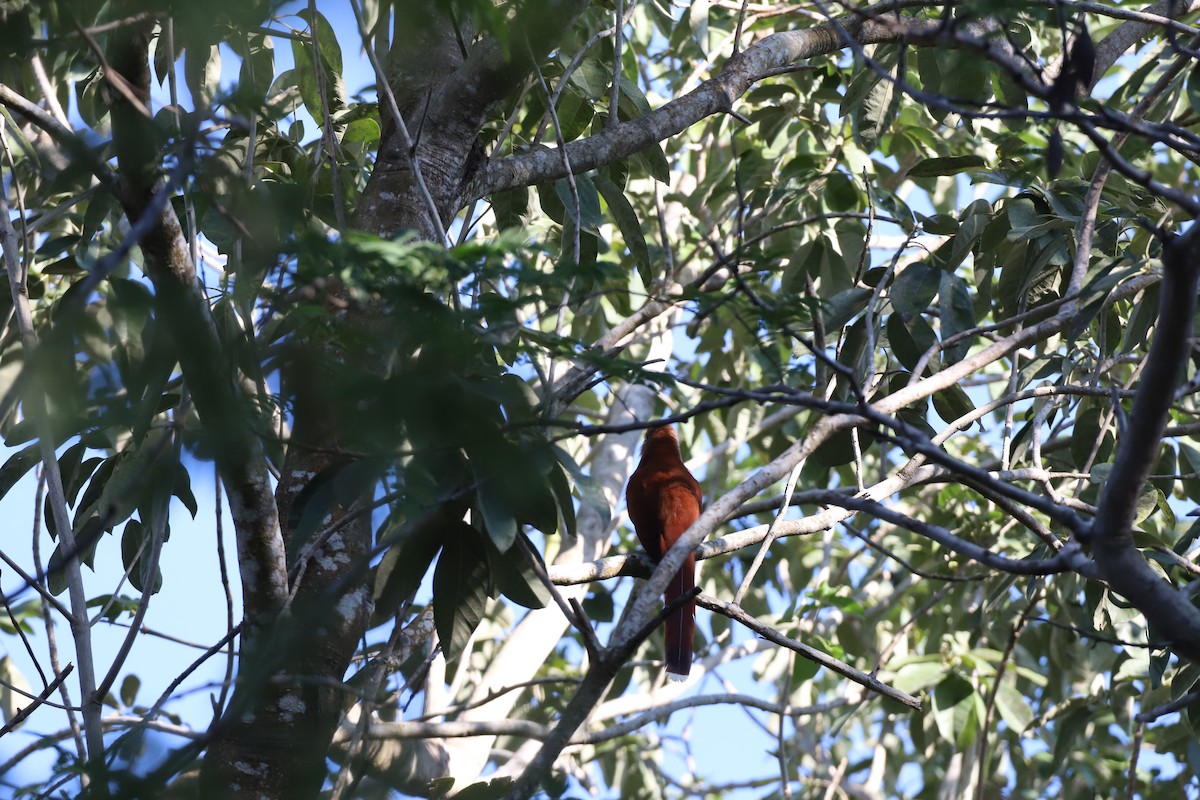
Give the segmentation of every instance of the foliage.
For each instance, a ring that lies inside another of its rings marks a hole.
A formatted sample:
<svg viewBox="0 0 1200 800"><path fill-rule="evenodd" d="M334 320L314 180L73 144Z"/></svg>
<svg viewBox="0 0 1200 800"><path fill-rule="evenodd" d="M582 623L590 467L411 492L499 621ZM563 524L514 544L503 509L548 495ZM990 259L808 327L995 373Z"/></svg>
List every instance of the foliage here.
<svg viewBox="0 0 1200 800"><path fill-rule="evenodd" d="M18 714L65 666L45 655L50 624L99 618L69 627L78 670L69 698L96 693L42 792L65 780L136 796L188 792L193 771L218 786L235 763L262 763L245 796L422 794L662 797L1051 797L1194 794L1200 761L1194 725L1200 617L1191 600L1199 526L1186 513L1200 498L1193 322L1199 97L1193 18L1133 20L1129 3L843 4L795 4L558 0L352 3L354 12L326 3L0 2L6 239L0 366L1 495L33 521L47 561L10 549L37 586L7 583L0 702L5 721L36 728L35 749L57 746L64 718L49 704ZM170 534L211 504L207 461L215 461L237 538L241 664L210 719L173 719L170 756L136 755L176 698L149 705L137 693L152 664L126 658L89 664L92 638L131 642L162 583L161 552L184 545ZM699 584L705 596L736 606L766 631L817 650L919 702L917 710L750 633L727 614L700 615L696 681L679 688L660 681L661 637L636 638L655 597L630 589L669 575L641 560L620 499L640 427L674 416L711 510ZM777 775L690 772L663 744L668 719L695 719L695 738L722 736L696 708L742 704L771 737ZM1147 354L1162 332L1187 346L1180 356ZM254 740L278 736L293 763L254 750ZM125 576L80 570L117 553ZM377 76L362 49L385 57Z"/></svg>

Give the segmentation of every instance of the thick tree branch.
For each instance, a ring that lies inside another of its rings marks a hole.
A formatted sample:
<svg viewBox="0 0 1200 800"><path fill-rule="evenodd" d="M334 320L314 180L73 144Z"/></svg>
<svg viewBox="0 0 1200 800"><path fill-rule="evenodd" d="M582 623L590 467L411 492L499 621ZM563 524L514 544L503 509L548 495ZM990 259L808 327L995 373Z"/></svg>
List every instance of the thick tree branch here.
<svg viewBox="0 0 1200 800"><path fill-rule="evenodd" d="M203 421L226 487L237 533L245 612L252 626L284 605L287 595L287 577L278 518L262 444L251 425L250 411L200 286L185 235L171 203L155 204L154 199L161 184L157 159L147 161L147 153L158 153L153 126L133 107L117 97L112 107L114 141L121 173L119 199L131 224L145 228L144 216L151 214L156 218L140 240L145 269L155 288L161 317L179 346L179 357L197 412ZM110 61L130 85L148 99L150 76L144 32L112 37Z"/></svg>
<svg viewBox="0 0 1200 800"><path fill-rule="evenodd" d="M1200 2L1194 0L1159 0L1141 9L1141 19L1126 20L1096 44L1096 60L1092 79L1093 83L1105 74L1121 56L1140 41L1155 33L1164 29L1164 24L1159 20L1173 13L1178 17L1200 8Z"/></svg>
<svg viewBox="0 0 1200 800"><path fill-rule="evenodd" d="M1111 472L1102 490L1092 530L1093 555L1097 566L1112 588L1140 609L1155 630L1155 638L1168 640L1177 652L1200 662L1200 614L1187 594L1179 591L1154 573L1134 545L1132 528L1138 498L1156 460L1170 410L1185 362L1193 350L1192 334L1200 272L1200 228L1194 224L1186 233L1163 243L1164 278L1161 291L1158 322L1126 429L1120 439Z"/></svg>
<svg viewBox="0 0 1200 800"><path fill-rule="evenodd" d="M667 718L679 710L726 704L758 709L766 712L794 718L823 713L843 705L844 700L812 706L793 706L776 704L751 695L722 693L686 697L656 706L628 720L599 730L577 732L570 741L570 746L602 743L632 733L650 723ZM496 719L462 722L416 722L372 723L366 734L366 738L376 740L398 740L444 738L515 736L543 741L553 730L552 726L519 719Z"/></svg>
<svg viewBox="0 0 1200 800"><path fill-rule="evenodd" d="M777 33L767 37L729 59L717 76L705 82L691 92L666 104L644 116L609 128L598 134L566 144L566 160L556 149L544 148L493 162L470 181L463 195L468 202L498 191L555 180L565 176L565 162L578 174L627 157L647 147L677 134L709 116L730 111L736 101L757 81L801 60L836 51L843 47L839 26L853 33L862 45L897 40L897 33L878 23L851 18L839 23L827 23L802 30Z"/></svg>
<svg viewBox="0 0 1200 800"><path fill-rule="evenodd" d="M538 0L518 6L509 25L511 40L502 44L494 35L473 46L461 67L441 86L433 102L439 114L457 114L474 120L482 118L494 104L509 96L512 91L530 72L535 62L555 46L576 18L591 6L590 0Z"/></svg>

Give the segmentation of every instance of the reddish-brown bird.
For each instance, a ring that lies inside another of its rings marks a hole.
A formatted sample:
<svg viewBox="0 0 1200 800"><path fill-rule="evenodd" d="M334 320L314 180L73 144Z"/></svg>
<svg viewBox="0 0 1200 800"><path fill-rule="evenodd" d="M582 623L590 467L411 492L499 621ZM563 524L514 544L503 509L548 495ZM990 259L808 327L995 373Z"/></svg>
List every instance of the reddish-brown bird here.
<svg viewBox="0 0 1200 800"><path fill-rule="evenodd" d="M640 463L630 478L626 491L627 509L639 539L648 554L657 561L699 516L702 498L700 485L687 469L682 459L674 430L668 424L647 429ZM685 678L690 671L695 623L695 603L693 599L685 603L669 615L664 623L666 668L669 675ZM666 587L665 598L667 603L692 589L695 583L695 556L689 554L681 569Z"/></svg>

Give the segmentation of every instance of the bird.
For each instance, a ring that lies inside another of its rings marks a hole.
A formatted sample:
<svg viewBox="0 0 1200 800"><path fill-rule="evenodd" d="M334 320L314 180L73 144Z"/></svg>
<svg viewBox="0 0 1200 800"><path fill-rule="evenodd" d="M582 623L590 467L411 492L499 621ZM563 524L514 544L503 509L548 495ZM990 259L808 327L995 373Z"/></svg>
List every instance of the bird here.
<svg viewBox="0 0 1200 800"><path fill-rule="evenodd" d="M627 510L641 544L651 558L659 560L699 516L703 498L701 487L682 460L675 431L670 425L663 424L647 428L640 461L630 478L626 490ZM690 672L695 624L695 600L691 598L673 611L664 621L666 670L669 678L682 681ZM672 578L665 591L666 604L691 591L695 584L695 555L690 553L678 573Z"/></svg>

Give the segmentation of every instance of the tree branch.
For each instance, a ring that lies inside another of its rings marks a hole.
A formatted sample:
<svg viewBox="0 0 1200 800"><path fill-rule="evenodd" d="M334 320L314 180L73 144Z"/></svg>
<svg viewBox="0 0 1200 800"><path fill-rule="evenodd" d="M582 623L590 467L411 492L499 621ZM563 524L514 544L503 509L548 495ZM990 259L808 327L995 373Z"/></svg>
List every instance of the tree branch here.
<svg viewBox="0 0 1200 800"><path fill-rule="evenodd" d="M235 522L247 622L252 626L285 604L287 593L287 575L280 527L262 443L251 426L248 407L202 291L184 232L170 202L156 209L153 200L161 183L156 164L148 170L146 147L157 153L153 126L119 97L112 105L114 143L122 175L118 197L132 225L144 225L143 217L150 215L155 219L140 241L145 269L155 287L160 316L179 344L179 359L191 394L228 491L230 510ZM145 33L132 32L111 38L109 59L131 85L148 98L150 77Z"/></svg>
<svg viewBox="0 0 1200 800"><path fill-rule="evenodd" d="M678 710L725 704L754 708L771 713L794 718L824 713L844 705L848 702L843 700L811 706L794 706L777 704L750 695L721 693L682 698L654 707L628 720L597 731L576 733L569 742L571 746L597 744L627 735L655 721L669 717ZM514 736L537 740L545 740L553 727L521 719L498 719L463 722L413 722L373 723L367 731L366 738L376 740L395 740L472 737L477 736Z"/></svg>
<svg viewBox="0 0 1200 800"><path fill-rule="evenodd" d="M19 709L12 717L0 730L0 737L17 728L37 707L48 702L50 695L53 694L74 669L73 664L68 664L33 700L30 704Z"/></svg>
<svg viewBox="0 0 1200 800"><path fill-rule="evenodd" d="M827 668L872 691L915 709L920 709L922 704L920 699L882 683L875 678L829 655L784 635L775 629L758 621L739 607L712 597L701 595L697 600L697 604L735 620L767 639L791 650L805 658Z"/></svg>
<svg viewBox="0 0 1200 800"><path fill-rule="evenodd" d="M49 506L59 538L71 610L70 625L80 667L79 681L88 759L95 764L103 764L104 744L100 723L101 699L96 696L96 669L87 610L87 597L82 577L79 547L69 515L63 481L55 451L56 443L48 412L43 386L38 379L25 399L28 414L35 423L49 500ZM6 269L21 346L27 364L34 363L39 348L29 301L27 270L18 250L18 236L13 224L7 195L8 185L0 170L0 249ZM11 164L6 135L0 122L0 159Z"/></svg>
<svg viewBox="0 0 1200 800"><path fill-rule="evenodd" d="M732 110L733 105L755 82L794 62L839 50L843 45L838 30L839 25L855 34L861 43L868 44L896 40L898 34L875 22L849 18L839 23L828 23L801 30L772 34L729 59L718 74L689 93L664 105L644 116L608 128L602 132L567 144L567 160L577 174L627 157L649 146L679 133L706 117ZM463 193L468 202L490 194L519 186L541 183L565 177L564 158L554 149L542 148L491 163L470 181Z"/></svg>
<svg viewBox="0 0 1200 800"><path fill-rule="evenodd" d="M1186 233L1165 242L1163 252L1164 274L1157 325L1130 416L1129 425L1119 441L1111 472L1102 489L1092 530L1093 555L1097 566L1112 588L1141 610L1155 630L1154 638L1168 640L1176 651L1195 661L1200 661L1200 614L1189 598L1154 573L1134 545L1132 527L1138 498L1158 454L1171 405L1185 362L1193 350L1192 335L1200 271L1200 226L1193 224Z"/></svg>

